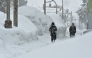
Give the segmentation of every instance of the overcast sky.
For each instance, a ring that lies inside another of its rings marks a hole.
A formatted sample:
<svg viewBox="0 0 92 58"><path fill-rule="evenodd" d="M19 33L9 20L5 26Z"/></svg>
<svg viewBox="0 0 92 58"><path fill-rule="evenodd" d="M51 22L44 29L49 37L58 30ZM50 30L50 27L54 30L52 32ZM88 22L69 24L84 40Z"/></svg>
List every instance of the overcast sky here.
<svg viewBox="0 0 92 58"><path fill-rule="evenodd" d="M81 6L80 5L82 4L82 0L63 0L64 4L64 9L69 9L70 13L72 11L74 16L77 18L78 17L76 13L75 13ZM32 6L38 8L43 7L44 0L28 0L28 6ZM62 0L55 0L58 5L62 6ZM48 1L52 1L50 0L45 0Z"/></svg>

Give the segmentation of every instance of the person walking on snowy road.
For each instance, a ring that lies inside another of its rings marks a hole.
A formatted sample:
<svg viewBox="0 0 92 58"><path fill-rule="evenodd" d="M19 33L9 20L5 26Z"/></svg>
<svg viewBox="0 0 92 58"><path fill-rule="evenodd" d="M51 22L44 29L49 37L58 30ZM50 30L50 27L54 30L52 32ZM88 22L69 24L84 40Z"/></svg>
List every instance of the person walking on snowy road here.
<svg viewBox="0 0 92 58"><path fill-rule="evenodd" d="M57 27L56 27L54 22L52 22L51 27L49 29L51 37L51 40L52 42L56 40L56 35Z"/></svg>
<svg viewBox="0 0 92 58"><path fill-rule="evenodd" d="M75 36L76 31L76 27L73 22L71 27L70 25L69 31L70 33L70 37Z"/></svg>

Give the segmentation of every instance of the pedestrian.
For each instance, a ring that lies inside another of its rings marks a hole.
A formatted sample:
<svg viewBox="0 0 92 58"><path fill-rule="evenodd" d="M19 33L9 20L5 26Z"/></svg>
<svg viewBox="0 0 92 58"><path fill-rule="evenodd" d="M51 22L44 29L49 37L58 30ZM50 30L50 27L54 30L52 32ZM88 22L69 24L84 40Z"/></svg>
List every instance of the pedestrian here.
<svg viewBox="0 0 92 58"><path fill-rule="evenodd" d="M51 37L51 40L52 42L56 40L56 35L57 27L56 27L54 22L52 22L51 27L49 29Z"/></svg>
<svg viewBox="0 0 92 58"><path fill-rule="evenodd" d="M74 24L73 22L69 29L70 34L70 38L71 37L75 36L76 30L76 26Z"/></svg>

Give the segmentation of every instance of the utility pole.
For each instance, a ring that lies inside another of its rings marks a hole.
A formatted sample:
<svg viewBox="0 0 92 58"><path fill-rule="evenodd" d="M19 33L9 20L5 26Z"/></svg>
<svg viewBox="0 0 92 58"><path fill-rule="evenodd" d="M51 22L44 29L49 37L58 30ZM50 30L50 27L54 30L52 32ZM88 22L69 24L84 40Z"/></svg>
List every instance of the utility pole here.
<svg viewBox="0 0 92 58"><path fill-rule="evenodd" d="M7 2L7 15L4 27L7 28L12 28L12 21L10 19L10 0L6 0Z"/></svg>
<svg viewBox="0 0 92 58"><path fill-rule="evenodd" d="M87 2L87 19L88 21L88 0ZM88 29L88 22L87 22L86 29Z"/></svg>
<svg viewBox="0 0 92 58"><path fill-rule="evenodd" d="M62 1L62 20L63 18L63 0Z"/></svg>
<svg viewBox="0 0 92 58"><path fill-rule="evenodd" d="M18 0L14 0L14 26L18 27Z"/></svg>
<svg viewBox="0 0 92 58"><path fill-rule="evenodd" d="M56 6L56 15L57 13L57 3L53 0L51 0L55 2Z"/></svg>
<svg viewBox="0 0 92 58"><path fill-rule="evenodd" d="M44 13L46 16L46 0L44 0Z"/></svg>
<svg viewBox="0 0 92 58"><path fill-rule="evenodd" d="M71 12L71 25L73 20L72 15L72 10Z"/></svg>
<svg viewBox="0 0 92 58"><path fill-rule="evenodd" d="M10 20L10 0L7 0L7 20Z"/></svg>

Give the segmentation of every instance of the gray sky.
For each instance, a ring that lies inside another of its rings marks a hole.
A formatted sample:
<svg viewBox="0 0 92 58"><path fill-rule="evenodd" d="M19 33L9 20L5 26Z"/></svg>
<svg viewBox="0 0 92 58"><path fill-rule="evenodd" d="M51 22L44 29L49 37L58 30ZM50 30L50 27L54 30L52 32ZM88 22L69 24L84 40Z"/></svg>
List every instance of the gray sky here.
<svg viewBox="0 0 92 58"><path fill-rule="evenodd" d="M70 13L72 11L74 16L77 18L78 18L77 14L75 12L82 6L80 6L82 2L82 0L63 0L64 4L64 9L69 9ZM28 6L36 7L38 9L43 10L39 8L43 7L44 0L28 0ZM58 5L62 6L62 0L55 0ZM45 0L48 1L52 1L50 0Z"/></svg>

